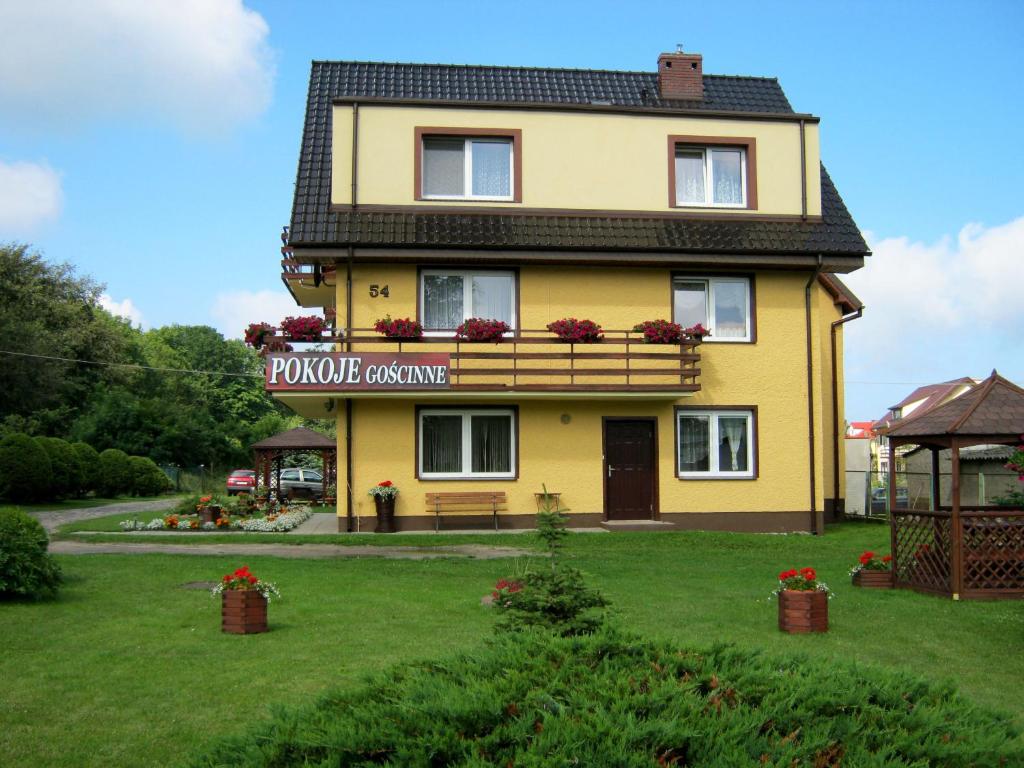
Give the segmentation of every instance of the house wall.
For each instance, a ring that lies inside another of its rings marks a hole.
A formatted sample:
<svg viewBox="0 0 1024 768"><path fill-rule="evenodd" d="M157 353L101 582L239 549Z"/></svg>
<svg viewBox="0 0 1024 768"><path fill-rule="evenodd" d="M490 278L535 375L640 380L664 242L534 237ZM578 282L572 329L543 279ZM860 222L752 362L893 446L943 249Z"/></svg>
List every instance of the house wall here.
<svg viewBox="0 0 1024 768"><path fill-rule="evenodd" d="M630 211L680 211L669 205L669 170L668 135L756 138L757 210L725 209L730 215L801 215L800 130L795 121L702 118L654 115L630 115L541 110L431 108L389 105L359 105L358 196L359 205L457 205L461 202L416 201L414 191L415 127L520 129L522 133L522 201L518 204L472 201L473 207L579 209ZM333 109L332 204L351 204L353 110L350 105L337 105ZM821 215L818 124L805 123L806 174L808 215Z"/></svg>
<svg viewBox="0 0 1024 768"><path fill-rule="evenodd" d="M536 510L534 495L543 484L560 493L577 524L595 524L603 515L602 417L645 416L657 419L658 485L661 517L696 527L736 527L760 530L810 530L809 445L807 438L807 385L804 292L810 273L790 272L754 272L756 343L706 342L700 346L700 392L677 400L600 400L555 393L548 399L473 399L473 404L517 405L519 423L519 478L515 480L416 480L415 474L415 399L360 399L353 402L353 511L366 525L374 510L368 488L383 479L392 479L401 490L397 510L401 525L426 526L425 492L499 489L509 494L509 512L527 526ZM519 271L521 327L535 329L568 315L592 319L609 329L625 329L642 320L671 317L671 269L524 266ZM675 406L756 406L758 476L754 479L704 480L676 479ZM368 328L379 317L416 317L417 271L415 265L355 265L353 275L353 327ZM812 287L812 350L814 357L816 509L820 518L831 484L831 420L822 403L832 397L827 352L829 323L838 315L832 300L818 301L823 291L815 281ZM344 401L338 403L339 456L344 456ZM369 284L389 285L389 298L369 299ZM345 289L340 285L337 295L339 321L345 317ZM339 488L346 484L345 467L339 458ZM456 395L429 403L461 404ZM339 498L339 515L346 515L345 498Z"/></svg>

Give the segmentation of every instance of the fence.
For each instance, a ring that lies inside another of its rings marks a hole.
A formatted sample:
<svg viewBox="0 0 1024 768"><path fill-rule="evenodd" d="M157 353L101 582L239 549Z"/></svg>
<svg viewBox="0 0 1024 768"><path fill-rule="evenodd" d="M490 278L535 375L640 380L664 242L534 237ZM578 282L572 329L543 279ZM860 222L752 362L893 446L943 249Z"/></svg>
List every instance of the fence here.
<svg viewBox="0 0 1024 768"><path fill-rule="evenodd" d="M1024 488L1017 475L994 462L986 462L983 466L967 462L962 465L960 476L961 504L982 507L999 503L999 499ZM853 517L888 519L889 499L887 474L860 470L846 470L846 516ZM952 506L952 472L939 472L939 500L932 499L933 491L931 473L927 471L901 471L896 473L896 490L897 508L925 511Z"/></svg>

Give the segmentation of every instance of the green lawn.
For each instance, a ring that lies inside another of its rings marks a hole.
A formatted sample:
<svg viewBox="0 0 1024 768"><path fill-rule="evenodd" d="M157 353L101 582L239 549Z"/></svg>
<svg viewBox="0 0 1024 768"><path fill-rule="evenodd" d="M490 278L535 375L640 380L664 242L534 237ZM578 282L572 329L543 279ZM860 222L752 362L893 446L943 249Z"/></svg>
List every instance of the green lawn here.
<svg viewBox="0 0 1024 768"><path fill-rule="evenodd" d="M362 676L394 662L441 655L470 646L491 633L492 616L478 603L496 579L526 567L522 560L291 560L255 557L94 555L60 558L70 579L57 602L0 605L0 751L7 765L167 765L182 760L222 732L240 730L274 703L297 704L329 688L350 686ZM724 639L740 646L801 651L815 656L886 665L936 679L952 679L975 701L1014 712L1024 725L1024 654L1019 653L1024 632L1024 602L954 602L904 591L874 592L851 588L846 572L863 548L887 551L887 527L848 523L831 529L826 537L685 533L580 534L568 538L568 554L611 599L620 622L646 634L701 646ZM183 582L214 579L243 563L281 587L285 600L270 605L271 633L241 637L220 634L218 604L204 592L182 589ZM796 637L777 632L775 605L766 599L779 569L813 565L838 593L831 605L832 630L827 635ZM533 536L477 536L486 543L526 545ZM409 536L417 546L466 538Z"/></svg>

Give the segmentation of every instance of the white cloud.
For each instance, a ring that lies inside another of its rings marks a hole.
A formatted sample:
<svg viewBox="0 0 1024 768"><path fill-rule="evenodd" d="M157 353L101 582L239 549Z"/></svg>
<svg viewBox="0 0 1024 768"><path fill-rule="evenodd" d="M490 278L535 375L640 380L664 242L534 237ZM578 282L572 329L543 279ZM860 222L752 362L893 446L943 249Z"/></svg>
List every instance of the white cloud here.
<svg viewBox="0 0 1024 768"><path fill-rule="evenodd" d="M45 163L17 162L8 164L0 160L0 236L11 234L23 234L31 230L39 224L56 217L60 211L62 200L61 180L57 172Z"/></svg>
<svg viewBox="0 0 1024 768"><path fill-rule="evenodd" d="M863 365L865 370L884 361L902 363L905 371L917 362L953 364L958 356L953 351L986 340L1009 339L1011 348L1020 342L1013 342L1024 322L1024 303L1020 299L1021 255L1024 251L1024 217L990 228L976 223L965 225L955 237L948 235L931 244L914 241L904 237L875 240L866 232L873 254L863 270L842 277L866 304L864 318L848 325L847 348L854 366ZM978 371L965 371L956 375L978 375Z"/></svg>
<svg viewBox="0 0 1024 768"><path fill-rule="evenodd" d="M215 321L216 328L227 338L242 338L246 327L252 322L268 322L274 325L285 317L311 313L297 306L294 300L287 292L266 290L253 292L241 290L221 293L216 296L210 312Z"/></svg>
<svg viewBox="0 0 1024 768"><path fill-rule="evenodd" d="M260 14L244 7L242 0L93 0L89 2L36 0L0 3L0 28L5 31L0 53L0 115L23 128L39 126L57 127L88 118L146 117L176 123L192 133L219 132L263 112L270 102L274 73L272 57L267 41L269 26Z"/></svg>
<svg viewBox="0 0 1024 768"><path fill-rule="evenodd" d="M143 321L143 315L130 298L126 298L120 302L114 301L110 295L104 293L99 298L99 303L101 307L116 316L122 317L128 320L134 325L142 325Z"/></svg>

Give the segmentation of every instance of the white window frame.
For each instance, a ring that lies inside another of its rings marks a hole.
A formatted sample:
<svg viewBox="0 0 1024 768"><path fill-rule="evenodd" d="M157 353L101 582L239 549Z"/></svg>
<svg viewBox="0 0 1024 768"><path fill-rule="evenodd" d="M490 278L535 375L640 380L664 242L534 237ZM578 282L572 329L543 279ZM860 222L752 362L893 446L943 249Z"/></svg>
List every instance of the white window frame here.
<svg viewBox="0 0 1024 768"><path fill-rule="evenodd" d="M430 480L459 479L515 479L517 462L517 427L514 409L497 408L481 409L433 409L423 408L417 413L417 469L419 479ZM423 449L424 431L423 420L424 416L460 416L462 420L462 471L457 473L424 472L423 467ZM494 416L496 415L507 416L510 421L510 471L496 473L472 472L472 427L471 416Z"/></svg>
<svg viewBox="0 0 1024 768"><path fill-rule="evenodd" d="M510 278L511 303L511 319L509 323L512 330L504 336L512 336L517 326L517 297L516 272L507 270L432 269L421 269L419 279L419 298L420 316L419 320L424 326L424 336L442 337L451 335L456 329L444 329L426 330L426 323L425 276L460 276L463 280L463 321L478 316L472 313L472 276L506 276Z"/></svg>
<svg viewBox="0 0 1024 768"><path fill-rule="evenodd" d="M680 409L676 410L676 475L681 479L719 478L724 479L752 479L756 476L754 434L755 412L748 409L722 410L701 410ZM747 471L724 471L719 468L719 460L718 447L720 443L718 419L724 417L746 417ZM709 424L709 471L683 471L681 467L682 451L682 421L683 417L707 417Z"/></svg>
<svg viewBox="0 0 1024 768"><path fill-rule="evenodd" d="M674 172L677 177L678 185L678 172L675 168L675 163L680 153L699 153L703 154L705 200L701 202L682 201L679 197L677 188L673 192L677 207L701 207L743 209L748 207L747 172L747 147L731 145L708 145L702 146L682 144L677 144L673 156ZM741 203L714 203L713 177L713 150L739 152L741 161L740 165Z"/></svg>
<svg viewBox="0 0 1024 768"><path fill-rule="evenodd" d="M464 177L464 195L446 195L426 194L425 189L427 183L425 165L425 160L427 151L426 142L431 139L437 139L458 140L459 136L438 134L423 136L421 148L421 186L420 193L423 200L463 200L486 201L514 201L515 189L515 143L512 137L497 136L493 137L483 136L468 136L463 139ZM472 190L473 143L494 143L507 144L509 148L509 194L505 196L495 196L473 195Z"/></svg>
<svg viewBox="0 0 1024 768"><path fill-rule="evenodd" d="M752 341L752 320L751 277L713 277L677 275L673 277L672 299L673 303L673 322L679 322L675 315L675 294L678 286L683 283L703 283L705 287L705 304L708 328L712 335L703 338L703 343L748 343ZM746 312L746 334L741 337L720 337L716 335L716 325L714 291L715 285L724 283L741 283L744 287Z"/></svg>

